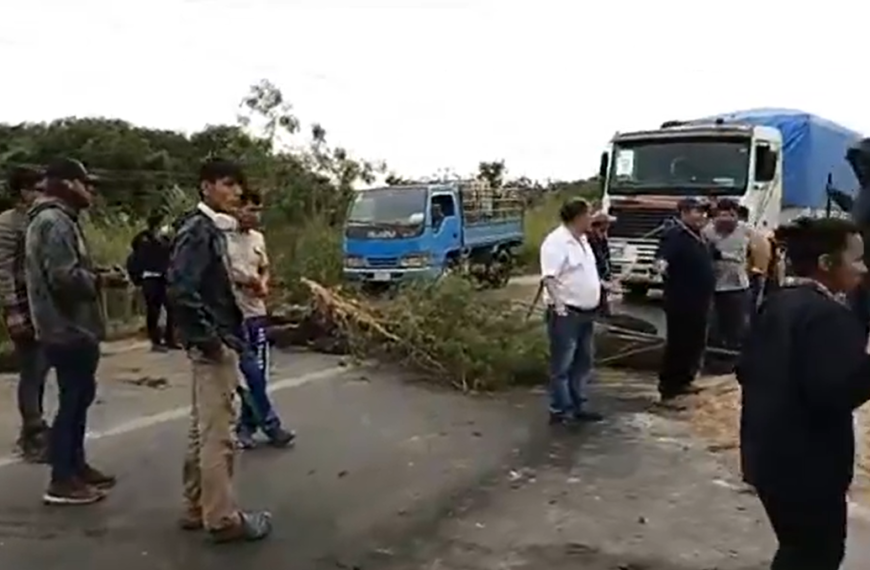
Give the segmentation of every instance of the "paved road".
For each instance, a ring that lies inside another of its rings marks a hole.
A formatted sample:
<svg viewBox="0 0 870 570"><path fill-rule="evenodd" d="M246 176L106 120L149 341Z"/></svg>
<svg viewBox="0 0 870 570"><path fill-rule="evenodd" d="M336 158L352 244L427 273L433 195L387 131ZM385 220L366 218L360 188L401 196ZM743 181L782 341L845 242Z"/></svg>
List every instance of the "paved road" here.
<svg viewBox="0 0 870 570"><path fill-rule="evenodd" d="M378 548L379 540L389 541L441 516L438 510L453 495L474 486L489 475L502 470L537 436L528 426L541 426L540 409L509 399L475 399L407 384L386 371L375 373L341 369L336 358L308 355L279 356L276 378L287 377L274 397L281 412L300 433L299 445L292 450L261 449L243 454L238 488L244 505L273 509L277 532L267 543L233 548L209 546L201 536L180 533L174 526L180 502L180 467L186 426L180 410L169 409L150 417L129 417L112 425L100 419L98 438L89 443L92 462L119 475L119 486L105 503L85 509L49 509L39 503L47 473L43 467L4 462L0 470L0 568L55 570L74 568L142 570L183 569L236 570L241 567L340 568L342 563Z"/></svg>

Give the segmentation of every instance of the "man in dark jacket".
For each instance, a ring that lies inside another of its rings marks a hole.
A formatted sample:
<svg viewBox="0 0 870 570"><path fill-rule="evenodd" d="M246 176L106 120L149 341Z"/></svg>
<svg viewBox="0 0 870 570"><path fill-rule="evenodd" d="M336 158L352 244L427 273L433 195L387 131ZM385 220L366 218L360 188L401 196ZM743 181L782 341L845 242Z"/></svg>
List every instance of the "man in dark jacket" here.
<svg viewBox="0 0 870 570"><path fill-rule="evenodd" d="M242 337L243 317L237 303L230 274L226 232L235 230L237 221L232 215L239 206L244 178L241 168L233 162L212 158L203 165L199 176L201 201L195 210L183 219L176 237L168 273L169 293L179 331L192 363L193 397L188 447L183 469L185 510L181 523L183 529L207 529L216 542L262 539L271 532L271 515L266 512L245 513L238 509L232 487L235 446L232 431L235 421L234 398L238 384L237 373L238 353L245 349Z"/></svg>
<svg viewBox="0 0 870 570"><path fill-rule="evenodd" d="M9 175L7 186L15 201L13 207L0 214L0 301L7 332L14 345L19 374L17 393L18 406L22 423L18 444L18 448L26 462L47 462L48 427L43 416L44 387L49 367L41 346L35 338L28 302L25 274L25 256L24 245L27 222L27 210L40 193L36 188L43 175L31 168L14 168Z"/></svg>
<svg viewBox="0 0 870 570"><path fill-rule="evenodd" d="M90 205L94 180L80 162L64 158L49 165L46 171L45 195L37 199L28 214L30 220L25 239L25 276L36 339L42 344L49 363L55 369L59 392L58 408L52 427L50 441L51 481L43 499L47 504L78 505L94 503L105 497L104 491L115 485L115 479L96 470L86 463L84 445L88 410L95 397L97 368L100 354L100 344L105 332L99 288L112 276L98 274L91 260L79 221L79 213Z"/></svg>
<svg viewBox="0 0 870 570"><path fill-rule="evenodd" d="M666 317L667 338L659 374L659 392L663 403L667 403L682 395L694 392L691 386L699 370L706 343L709 313L714 294L715 280L712 249L703 236L701 231L706 222L706 213L702 205L697 200L689 198L680 201L678 205L678 219L662 236L656 256L656 267L664 275L664 306Z"/></svg>
<svg viewBox="0 0 870 570"><path fill-rule="evenodd" d="M597 269L602 284L601 297L599 312L605 316L610 315L610 308L608 296L608 290L612 285L612 269L608 235L609 226L616 218L601 211L592 216L590 231L587 236L590 246L595 256Z"/></svg>
<svg viewBox="0 0 870 570"><path fill-rule="evenodd" d="M166 277L171 249L171 243L168 235L160 230L164 215L156 213L148 217L146 229L135 236L132 242L127 270L133 283L141 288L146 307L146 325L153 351L160 351L177 347L174 337L174 327L172 311L167 301ZM166 316L164 328L162 332L159 324L161 311L165 311Z"/></svg>
<svg viewBox="0 0 870 570"><path fill-rule="evenodd" d="M847 492L853 477L855 445L853 411L870 399L870 345L864 323L842 300L842 294L854 290L867 271L862 259L864 247L857 227L849 221L833 218L816 220L804 218L776 231L778 240L785 244L787 257L796 277L762 304L743 350L737 371L742 397L741 434L741 455L744 479L754 486L780 543L771 570L838 570L844 557L847 527Z"/></svg>

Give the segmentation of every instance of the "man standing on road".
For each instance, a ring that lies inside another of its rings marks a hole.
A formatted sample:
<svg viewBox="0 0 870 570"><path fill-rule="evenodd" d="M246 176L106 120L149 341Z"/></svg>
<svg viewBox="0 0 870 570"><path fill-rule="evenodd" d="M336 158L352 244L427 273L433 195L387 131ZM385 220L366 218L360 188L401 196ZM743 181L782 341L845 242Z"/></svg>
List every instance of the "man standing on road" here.
<svg viewBox="0 0 870 570"><path fill-rule="evenodd" d="M0 214L0 296L6 328L14 346L19 372L17 398L22 424L17 446L25 461L42 463L47 461L48 427L43 416L44 388L49 366L41 347L35 338L28 302L25 274L25 235L27 224L27 210L40 193L36 187L42 179L42 174L30 168L14 168L8 176L8 188L15 201L14 207Z"/></svg>
<svg viewBox="0 0 870 570"><path fill-rule="evenodd" d="M59 395L58 409L52 425L49 448L51 467L51 482L44 496L46 504L79 505L94 503L105 497L105 491L114 486L116 479L91 467L86 461L84 445L88 411L96 392L96 372L105 331L99 288L112 279L112 275L100 274L94 269L79 221L79 213L91 205L94 179L77 160L61 159L49 165L45 174L45 195L36 199L28 214L29 220L25 240L25 277L36 339L43 347L49 363L56 371Z"/></svg>
<svg viewBox="0 0 870 570"><path fill-rule="evenodd" d="M540 261L546 311L546 318L550 349L550 424L571 425L581 422L599 421L603 419L601 415L586 408L586 390L593 368L594 317L600 303L602 284L599 277L594 253L586 235L591 225L590 206L584 199L572 199L564 204L560 211L561 225L546 237L540 248Z"/></svg>
<svg viewBox="0 0 870 570"><path fill-rule="evenodd" d="M794 278L763 304L744 346L736 372L742 395L740 445L744 479L754 486L780 544L771 566L771 570L838 570L844 558L847 534L847 492L854 476L855 448L853 412L870 399L870 352L866 324L843 300L843 294L854 291L865 277L864 248L859 228L850 221L836 218L820 219L803 218L777 230L777 238L784 243Z"/></svg>
<svg viewBox="0 0 870 570"><path fill-rule="evenodd" d="M706 223L706 214L702 204L692 198L685 198L678 203L679 218L662 236L656 256L656 268L664 276L664 306L666 318L666 342L660 369L658 390L663 403L669 403L679 396L693 393L692 384L699 370L706 344L708 317L714 293L715 280L712 249L700 232Z"/></svg>
<svg viewBox="0 0 870 570"><path fill-rule="evenodd" d="M610 309L608 295L608 288L612 286L612 270L608 236L609 224L617 219L599 210L592 218L590 230L588 234L589 243L595 256L598 274L602 284L599 311L604 316L610 315Z"/></svg>
<svg viewBox="0 0 870 570"><path fill-rule="evenodd" d="M161 232L160 227L163 220L163 214L155 213L148 217L146 229L135 236L131 245L131 253L128 259L127 270L133 283L141 288L146 307L146 324L153 351L161 352L178 347L174 338L174 326L171 309L167 302L166 279L171 245L169 239ZM162 332L159 325L161 311L165 311L165 326Z"/></svg>
<svg viewBox="0 0 870 570"><path fill-rule="evenodd" d="M238 385L237 355L245 349L242 337L243 317L236 300L230 271L226 232L235 230L237 225L234 214L239 204L244 178L241 168L233 162L220 159L210 159L202 165L199 177L201 201L193 212L184 219L175 239L168 275L169 293L179 331L192 363L192 400L188 447L183 468L185 512L180 525L188 530L205 528L216 542L260 540L271 532L271 515L267 512L242 513L237 506L233 490L233 471L235 448L232 431L235 420L234 399Z"/></svg>
<svg viewBox="0 0 870 570"><path fill-rule="evenodd" d="M714 300L716 331L716 338L724 349L739 350L748 322L750 303L748 264L748 255L752 240L752 229L738 220L738 203L729 199L722 199L717 202L713 221L704 228L702 232L706 240L714 246L720 254L715 263L716 282Z"/></svg>
<svg viewBox="0 0 870 570"><path fill-rule="evenodd" d="M269 264L264 236L258 229L261 206L261 196L251 191L245 191L242 196L242 204L238 211L238 231L230 233L228 247L233 279L236 286L237 301L244 318L242 337L245 341L245 349L240 356L240 368L247 385L243 390L240 415L236 428L237 439L241 448L249 449L255 447L254 434L261 428L272 446L286 447L295 441L295 433L282 428L281 422L272 405L267 389L270 361L270 349L267 333L268 319L265 298L268 294Z"/></svg>

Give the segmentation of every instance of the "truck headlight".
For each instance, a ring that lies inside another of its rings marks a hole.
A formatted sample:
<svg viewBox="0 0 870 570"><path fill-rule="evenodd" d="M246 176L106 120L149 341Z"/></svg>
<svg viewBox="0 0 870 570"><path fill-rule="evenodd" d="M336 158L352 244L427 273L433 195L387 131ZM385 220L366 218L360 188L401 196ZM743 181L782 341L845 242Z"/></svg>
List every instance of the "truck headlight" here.
<svg viewBox="0 0 870 570"><path fill-rule="evenodd" d="M362 267L365 265L363 257L354 255L346 255L344 259L344 263L345 267L352 268L357 268Z"/></svg>
<svg viewBox="0 0 870 570"><path fill-rule="evenodd" d="M412 268L425 267L430 265L430 256L427 254L411 254L403 257L400 262L401 267Z"/></svg>

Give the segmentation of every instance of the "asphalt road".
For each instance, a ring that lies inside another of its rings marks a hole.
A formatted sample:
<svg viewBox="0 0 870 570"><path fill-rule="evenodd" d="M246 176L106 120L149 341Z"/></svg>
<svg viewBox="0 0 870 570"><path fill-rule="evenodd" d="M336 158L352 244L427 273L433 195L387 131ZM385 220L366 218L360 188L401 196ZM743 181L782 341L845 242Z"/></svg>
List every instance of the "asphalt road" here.
<svg viewBox="0 0 870 570"><path fill-rule="evenodd" d="M169 409L147 416L131 416L113 425L103 423L88 444L92 463L119 476L119 485L105 503L85 508L47 508L40 503L48 469L0 459L0 568L23 570L62 570L70 568L142 570L237 570L242 567L297 568L353 568L355 562L439 519L444 505L493 474L503 473L541 433L544 423L537 399L473 398L411 384L386 371L366 372L337 368L338 359L316 355L294 356L278 355L275 400L284 420L299 432L299 444L292 450L259 449L242 454L237 487L243 506L270 509L274 513L275 533L267 542L252 545L214 546L201 534L184 534L174 526L180 509L180 476L186 426L183 409Z"/></svg>

